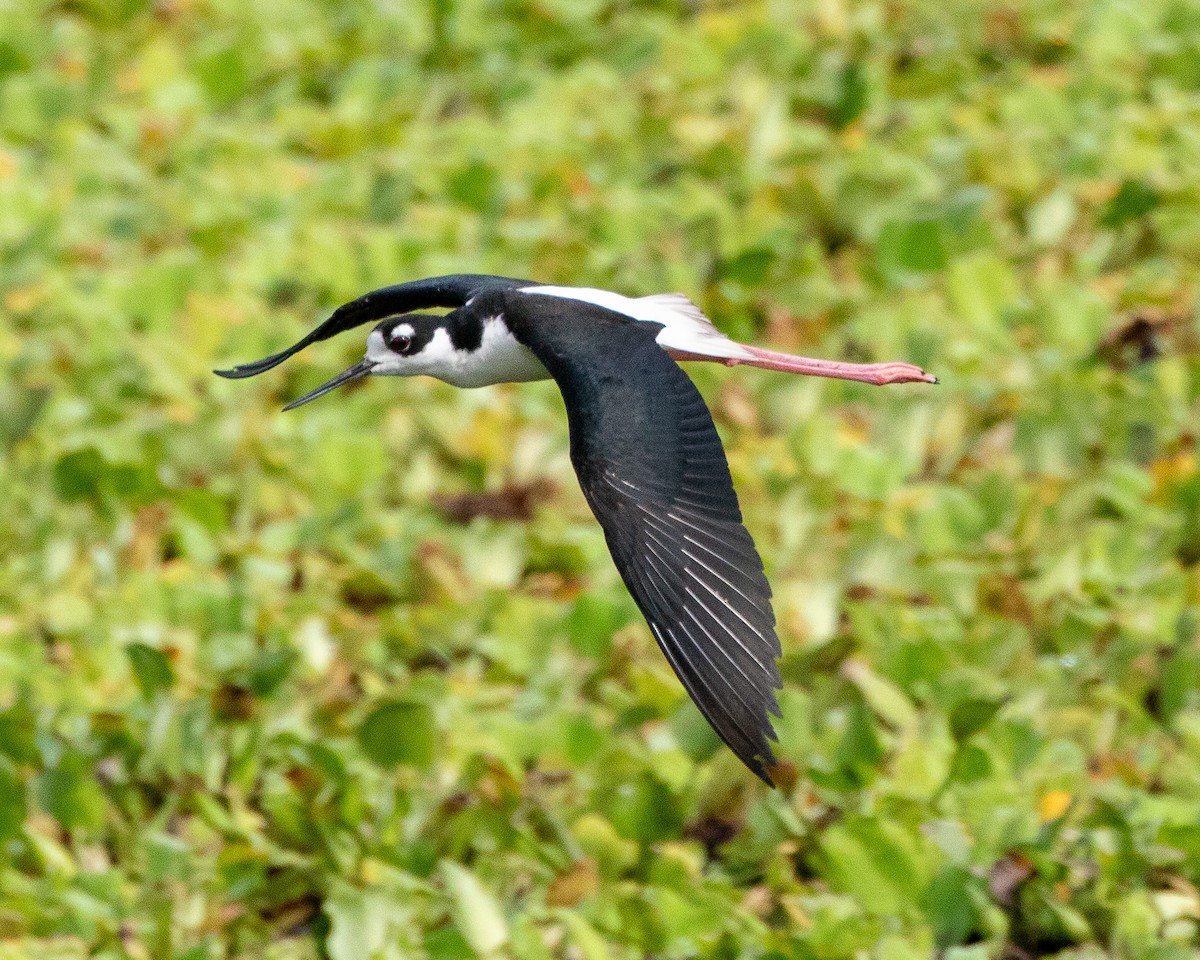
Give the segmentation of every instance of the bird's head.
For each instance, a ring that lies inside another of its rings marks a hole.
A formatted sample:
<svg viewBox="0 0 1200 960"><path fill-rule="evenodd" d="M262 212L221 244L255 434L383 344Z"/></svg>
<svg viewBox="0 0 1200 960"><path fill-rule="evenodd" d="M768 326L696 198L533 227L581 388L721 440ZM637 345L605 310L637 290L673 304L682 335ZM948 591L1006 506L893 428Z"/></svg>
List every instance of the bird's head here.
<svg viewBox="0 0 1200 960"><path fill-rule="evenodd" d="M459 354L452 339L449 315L404 314L387 318L378 324L368 336L366 354L362 360L315 389L288 404L284 409L290 410L308 403L341 386L368 376L404 376L425 375L444 377L453 367Z"/></svg>

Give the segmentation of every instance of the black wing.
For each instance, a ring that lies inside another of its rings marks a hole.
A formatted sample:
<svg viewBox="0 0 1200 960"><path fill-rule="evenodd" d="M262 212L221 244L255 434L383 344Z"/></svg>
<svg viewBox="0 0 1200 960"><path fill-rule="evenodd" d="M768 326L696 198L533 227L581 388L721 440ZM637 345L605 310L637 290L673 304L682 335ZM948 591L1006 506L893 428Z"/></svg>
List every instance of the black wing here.
<svg viewBox="0 0 1200 960"><path fill-rule="evenodd" d="M655 341L660 326L634 321L594 305L514 291L497 294L510 330L542 360L562 391L568 412L572 460L586 498L603 529L614 562L663 651L691 697L721 738L754 773L771 785L767 769L776 762L767 738L776 739L768 714L780 715L775 692L782 684L776 661L781 652L762 563L742 517L719 436L702 398L689 378Z"/></svg>
<svg viewBox="0 0 1200 960"><path fill-rule="evenodd" d="M336 309L330 317L295 344L285 350L254 362L238 365L231 369L214 371L221 377L238 379L257 375L273 368L308 346L365 323L382 320L390 316L435 307L461 307L475 294L490 287L529 286L531 282L490 275L460 274L417 280L372 291Z"/></svg>

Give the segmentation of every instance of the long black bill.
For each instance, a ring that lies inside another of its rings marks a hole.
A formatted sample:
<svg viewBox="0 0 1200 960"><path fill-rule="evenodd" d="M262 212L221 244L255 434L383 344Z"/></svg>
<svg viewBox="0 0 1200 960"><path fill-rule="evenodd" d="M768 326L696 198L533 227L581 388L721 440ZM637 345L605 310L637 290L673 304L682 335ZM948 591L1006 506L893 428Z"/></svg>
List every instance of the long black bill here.
<svg viewBox="0 0 1200 960"><path fill-rule="evenodd" d="M373 361L365 358L357 364L349 368L315 389L286 405L282 410L289 411L306 404L345 384L350 383L370 375L377 364Z"/></svg>
<svg viewBox="0 0 1200 960"><path fill-rule="evenodd" d="M382 320L390 316L433 307L462 307L472 295L491 285L515 286L530 285L530 281L476 274L459 274L413 281L372 291L338 308L330 317L291 347L257 361L238 365L230 369L213 371L218 375L230 379L239 379L257 375L273 368L306 347L362 324Z"/></svg>

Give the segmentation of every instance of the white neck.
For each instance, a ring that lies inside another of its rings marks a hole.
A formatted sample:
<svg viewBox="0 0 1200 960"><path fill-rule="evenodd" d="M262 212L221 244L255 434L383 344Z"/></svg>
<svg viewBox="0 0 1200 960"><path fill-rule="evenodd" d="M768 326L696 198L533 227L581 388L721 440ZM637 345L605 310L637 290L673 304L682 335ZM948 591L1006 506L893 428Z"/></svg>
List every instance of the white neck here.
<svg viewBox="0 0 1200 960"><path fill-rule="evenodd" d="M534 354L516 340L498 316L483 321L481 343L473 350L455 348L447 329L438 329L423 350L412 356L399 356L387 348L380 334L372 333L368 339L368 357L377 362L374 375L395 376L428 375L457 387L473 388L508 382L526 382L551 378L550 374Z"/></svg>

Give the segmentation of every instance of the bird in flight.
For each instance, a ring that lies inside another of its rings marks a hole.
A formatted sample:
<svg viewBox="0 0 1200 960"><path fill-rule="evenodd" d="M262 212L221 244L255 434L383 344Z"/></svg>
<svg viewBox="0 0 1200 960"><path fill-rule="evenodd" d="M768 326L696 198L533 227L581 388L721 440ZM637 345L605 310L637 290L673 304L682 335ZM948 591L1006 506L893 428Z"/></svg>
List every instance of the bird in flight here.
<svg viewBox="0 0 1200 960"><path fill-rule="evenodd" d="M553 378L562 393L568 418L571 460L586 499L603 530L614 563L672 668L705 718L741 761L769 786L775 760L769 741L776 739L769 716L780 714L775 691L782 686L777 660L781 653L763 564L743 520L719 436L700 393L676 361L708 361L879 384L938 381L907 362L862 364L799 357L740 344L723 335L689 299L676 293L632 298L599 289L544 285L502 276L460 274L414 281L372 291L344 305L292 347L261 360L216 373L236 380L268 371L309 345L373 321L364 359L283 409L290 410L363 377L429 375L461 388ZM442 316L415 312L431 308L452 308Z"/></svg>

